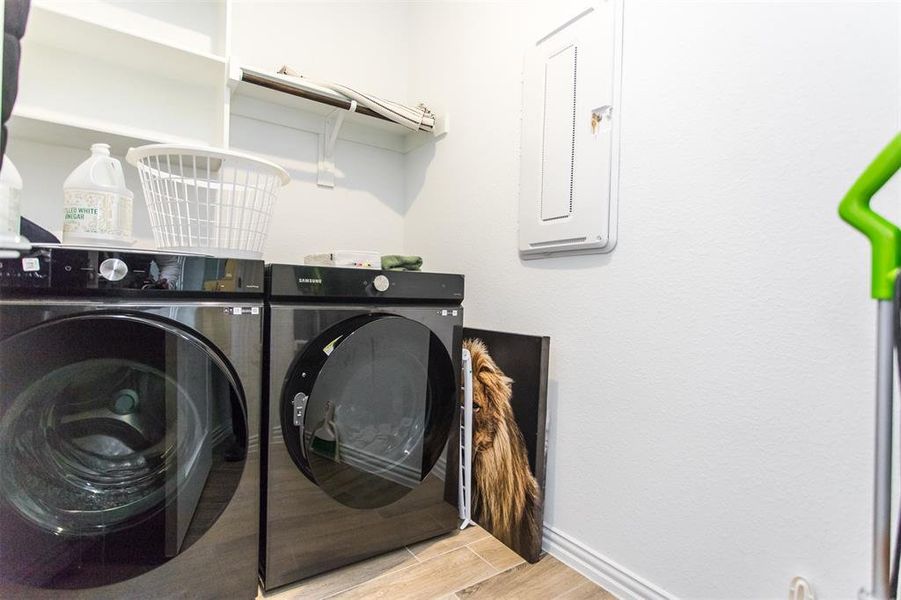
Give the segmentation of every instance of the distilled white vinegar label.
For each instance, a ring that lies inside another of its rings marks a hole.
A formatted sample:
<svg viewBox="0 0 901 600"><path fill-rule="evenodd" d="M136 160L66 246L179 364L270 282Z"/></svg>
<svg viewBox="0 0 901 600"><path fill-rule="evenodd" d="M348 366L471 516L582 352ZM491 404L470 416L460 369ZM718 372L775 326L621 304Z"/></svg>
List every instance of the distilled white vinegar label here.
<svg viewBox="0 0 901 600"><path fill-rule="evenodd" d="M66 190L64 198L64 211L63 230L64 234L93 235L108 237L130 238L132 225L132 199L110 192L75 190Z"/></svg>

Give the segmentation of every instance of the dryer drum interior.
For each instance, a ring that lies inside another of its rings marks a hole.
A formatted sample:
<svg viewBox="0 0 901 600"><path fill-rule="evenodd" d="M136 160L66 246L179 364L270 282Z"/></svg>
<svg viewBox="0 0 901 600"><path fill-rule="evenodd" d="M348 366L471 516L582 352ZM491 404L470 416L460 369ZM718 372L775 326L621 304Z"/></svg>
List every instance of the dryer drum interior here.
<svg viewBox="0 0 901 600"><path fill-rule="evenodd" d="M455 402L455 380L452 361L441 341L424 325L396 315L370 314L352 318L337 324L310 341L289 370L282 397L282 428L288 451L302 472L332 498L349 507L360 509L378 508L394 503L418 486L438 461L445 446L453 417Z"/></svg>
<svg viewBox="0 0 901 600"><path fill-rule="evenodd" d="M119 313L115 315L81 315L47 322L0 341L0 447L0 462L8 466L0 471L0 532L4 545L17 551L0 553L0 569L6 578L44 588L84 588L113 583L149 571L184 551L214 524L238 485L247 451L247 422L242 393L227 365L206 343L166 320Z"/></svg>

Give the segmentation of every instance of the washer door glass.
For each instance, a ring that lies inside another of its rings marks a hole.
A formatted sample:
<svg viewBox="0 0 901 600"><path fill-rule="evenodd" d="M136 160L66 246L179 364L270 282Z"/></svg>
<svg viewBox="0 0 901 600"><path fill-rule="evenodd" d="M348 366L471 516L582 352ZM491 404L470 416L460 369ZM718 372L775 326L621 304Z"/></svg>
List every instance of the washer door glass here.
<svg viewBox="0 0 901 600"><path fill-rule="evenodd" d="M290 454L302 471L324 491L342 504L355 508L376 508L393 503L417 487L434 466L446 444L456 404L455 377L451 359L441 341L424 325L402 317L386 315L366 315L345 321L329 329L307 345L290 370L284 389L282 419L284 435Z"/></svg>
<svg viewBox="0 0 901 600"><path fill-rule="evenodd" d="M91 588L135 577L168 561L196 542L215 522L234 493L243 470L247 449L247 423L242 393L230 368L212 347L171 322L142 315L87 314L49 322L0 341L0 547L0 577L23 585L45 588Z"/></svg>

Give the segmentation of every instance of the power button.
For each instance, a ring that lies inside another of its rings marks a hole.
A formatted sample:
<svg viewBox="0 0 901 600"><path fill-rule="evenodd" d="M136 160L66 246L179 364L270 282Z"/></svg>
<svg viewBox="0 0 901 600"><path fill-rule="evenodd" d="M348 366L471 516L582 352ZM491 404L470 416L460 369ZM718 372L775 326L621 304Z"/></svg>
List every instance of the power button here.
<svg viewBox="0 0 901 600"><path fill-rule="evenodd" d="M108 258L101 263L99 268L100 276L109 281L113 282L122 280L128 273L128 268L125 262L117 258Z"/></svg>
<svg viewBox="0 0 901 600"><path fill-rule="evenodd" d="M390 286L390 282L388 278L384 275L377 275L373 280L373 287L379 292L384 292L388 290Z"/></svg>

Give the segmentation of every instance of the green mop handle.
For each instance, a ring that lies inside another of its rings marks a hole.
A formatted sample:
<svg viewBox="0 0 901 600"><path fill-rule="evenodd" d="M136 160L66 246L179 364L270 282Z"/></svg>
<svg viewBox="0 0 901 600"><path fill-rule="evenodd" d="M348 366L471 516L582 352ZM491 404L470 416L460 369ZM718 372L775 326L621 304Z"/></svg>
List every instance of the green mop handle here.
<svg viewBox="0 0 901 600"><path fill-rule="evenodd" d="M860 176L840 203L839 210L841 218L868 237L872 246L872 298L879 300L892 300L896 275L901 265L901 229L871 209L870 204L871 198L901 167L901 134L898 134L879 154Z"/></svg>
<svg viewBox="0 0 901 600"><path fill-rule="evenodd" d="M893 411L894 330L895 320L893 301L895 279L901 263L901 230L870 208L871 199L901 167L901 133L885 147L855 182L840 204L839 213L842 218L869 238L872 248L872 297L877 300L878 310L877 322L876 417L874 458L872 588L866 595L875 600L893 599L891 557L891 504Z"/></svg>

